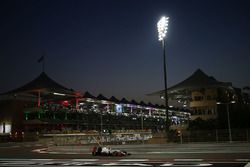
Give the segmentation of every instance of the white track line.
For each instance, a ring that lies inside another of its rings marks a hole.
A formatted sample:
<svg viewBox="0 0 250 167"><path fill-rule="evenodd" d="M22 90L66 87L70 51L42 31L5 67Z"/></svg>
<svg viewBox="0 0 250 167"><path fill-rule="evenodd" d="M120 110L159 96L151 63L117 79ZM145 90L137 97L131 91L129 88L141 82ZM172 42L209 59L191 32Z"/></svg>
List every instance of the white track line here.
<svg viewBox="0 0 250 167"><path fill-rule="evenodd" d="M128 164L124 163L123 164L117 163L116 163L110 162L112 163L102 164L102 166L152 166L152 165L140 163L126 163Z"/></svg>
<svg viewBox="0 0 250 167"><path fill-rule="evenodd" d="M159 166L172 166L174 164L170 163L166 163L161 165Z"/></svg>
<svg viewBox="0 0 250 167"><path fill-rule="evenodd" d="M174 159L175 162L199 162L203 161L203 159Z"/></svg>
<svg viewBox="0 0 250 167"><path fill-rule="evenodd" d="M117 161L124 162L142 162L149 161L149 159L122 159Z"/></svg>
<svg viewBox="0 0 250 167"><path fill-rule="evenodd" d="M99 161L99 159L72 159L72 161L79 161L82 162L80 161L89 162Z"/></svg>

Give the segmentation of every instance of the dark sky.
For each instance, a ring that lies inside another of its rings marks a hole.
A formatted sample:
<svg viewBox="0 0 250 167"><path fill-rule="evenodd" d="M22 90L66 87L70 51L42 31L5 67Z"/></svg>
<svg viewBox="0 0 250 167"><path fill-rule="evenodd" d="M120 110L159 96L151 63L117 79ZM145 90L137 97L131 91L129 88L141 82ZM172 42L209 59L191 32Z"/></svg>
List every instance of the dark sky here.
<svg viewBox="0 0 250 167"><path fill-rule="evenodd" d="M9 0L0 0L0 74L1 78L0 87L0 92L4 92L18 87L37 77L42 72L42 65L36 62L44 52L46 56L46 73L55 80L67 87L83 92L88 91L95 95L101 93L108 97L113 95L119 98L125 97L130 99L158 102L154 98L145 96L145 94L163 89L163 69L161 44L158 40L156 25L161 16L165 15L170 17L166 51L167 57L168 85L171 86L183 80L193 73L196 69L200 68L206 73L213 76L220 81L232 82L234 86L242 88L250 85L249 69L250 59L250 0L171 0L71 0L19 0L15 1Z"/></svg>

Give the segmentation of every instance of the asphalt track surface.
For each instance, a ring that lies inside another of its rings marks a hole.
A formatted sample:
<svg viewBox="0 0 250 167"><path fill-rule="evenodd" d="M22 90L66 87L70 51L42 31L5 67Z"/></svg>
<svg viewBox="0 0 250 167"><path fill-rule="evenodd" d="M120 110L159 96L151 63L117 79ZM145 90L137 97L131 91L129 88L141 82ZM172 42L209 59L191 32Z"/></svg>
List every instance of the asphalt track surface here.
<svg viewBox="0 0 250 167"><path fill-rule="evenodd" d="M0 144L0 166L180 166L209 166L218 167L216 166L225 167L250 167L250 143L222 143L218 144L214 143L190 144L176 144L154 145L122 145L110 146L114 149L118 149L125 150L133 155L122 157L116 157L94 156L91 155L91 150L92 146L57 146L35 143L8 143L6 144Z"/></svg>

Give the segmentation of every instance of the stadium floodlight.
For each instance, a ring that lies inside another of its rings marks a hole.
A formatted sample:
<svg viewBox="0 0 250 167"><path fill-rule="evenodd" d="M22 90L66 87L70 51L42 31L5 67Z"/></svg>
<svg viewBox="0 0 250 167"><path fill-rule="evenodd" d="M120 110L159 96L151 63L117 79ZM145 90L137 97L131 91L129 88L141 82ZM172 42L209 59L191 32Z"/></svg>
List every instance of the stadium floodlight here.
<svg viewBox="0 0 250 167"><path fill-rule="evenodd" d="M161 41L165 39L166 37L168 27L169 17L167 17L163 16L158 22L157 24L158 34L159 41Z"/></svg>
<svg viewBox="0 0 250 167"><path fill-rule="evenodd" d="M167 70L166 63L165 46L165 40L167 32L168 27L169 17L167 17L163 16L158 22L157 24L158 36L159 40L162 44L163 54L163 59L164 77L164 91L165 107L166 123L165 127L166 133L167 135L169 131L169 119L168 106L168 102L167 85Z"/></svg>

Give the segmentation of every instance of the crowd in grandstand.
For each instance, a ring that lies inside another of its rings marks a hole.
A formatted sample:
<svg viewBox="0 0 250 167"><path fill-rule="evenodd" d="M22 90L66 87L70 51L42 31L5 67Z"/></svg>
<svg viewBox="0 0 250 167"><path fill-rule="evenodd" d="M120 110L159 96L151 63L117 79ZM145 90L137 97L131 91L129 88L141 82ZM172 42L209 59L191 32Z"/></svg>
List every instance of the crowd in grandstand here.
<svg viewBox="0 0 250 167"><path fill-rule="evenodd" d="M39 120L43 122L47 122L49 124L45 129L49 132L51 129L64 131L68 129L75 130L93 130L110 129L114 130L125 129L151 129L154 131L159 131L163 130L166 123L165 110L164 106L154 105L150 104L146 105L146 104L142 102L139 104L134 101L130 103L126 100L124 100L117 102L86 98L84 98L79 101L79 104L76 105L72 99L72 101L68 100L52 102L48 102L41 103L41 106L35 111L31 108L26 108L24 114L26 121L33 120ZM171 125L177 125L188 124L190 113L183 111L173 108L168 108L169 116Z"/></svg>

